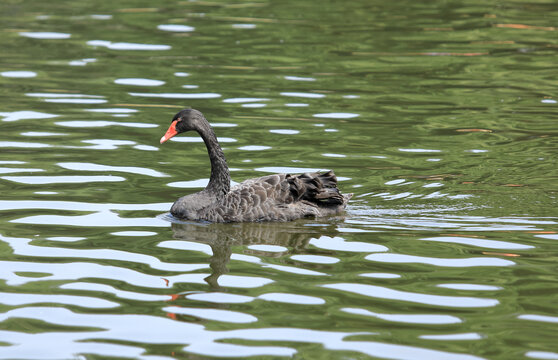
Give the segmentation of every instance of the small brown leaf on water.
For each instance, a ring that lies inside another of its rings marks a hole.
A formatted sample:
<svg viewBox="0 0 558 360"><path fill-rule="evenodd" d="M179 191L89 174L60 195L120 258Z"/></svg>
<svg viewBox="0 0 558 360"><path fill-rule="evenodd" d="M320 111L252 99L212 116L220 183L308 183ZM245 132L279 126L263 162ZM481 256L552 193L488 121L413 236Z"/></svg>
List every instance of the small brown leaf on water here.
<svg viewBox="0 0 558 360"><path fill-rule="evenodd" d="M487 129L482 129L472 128L470 129L458 129L455 131L460 132L485 132L490 133L494 131Z"/></svg>
<svg viewBox="0 0 558 360"><path fill-rule="evenodd" d="M558 28L553 27L549 27L537 26L522 24L495 24L495 27L503 28L524 29L553 31L557 29Z"/></svg>
<svg viewBox="0 0 558 360"><path fill-rule="evenodd" d="M484 252L483 250L482 254L487 255L503 256L510 257L518 257L521 255L517 254L509 253L491 252Z"/></svg>

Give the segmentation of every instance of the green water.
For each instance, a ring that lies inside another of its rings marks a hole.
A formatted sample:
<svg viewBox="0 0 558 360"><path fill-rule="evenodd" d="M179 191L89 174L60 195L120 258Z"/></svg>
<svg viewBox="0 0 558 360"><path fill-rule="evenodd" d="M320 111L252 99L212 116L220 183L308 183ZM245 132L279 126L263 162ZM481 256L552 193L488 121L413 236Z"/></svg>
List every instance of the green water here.
<svg viewBox="0 0 558 360"><path fill-rule="evenodd" d="M345 2L293 1L224 2L220 1L6 1L1 4L0 70L0 359L87 359L110 358L175 359L236 357L318 359L558 359L557 250L557 118L556 67L558 6L552 1L518 2L451 1L410 2L358 1ZM342 191L355 193L344 216L282 223L230 224L176 223L167 212L177 197L200 190L209 176L209 162L202 141L188 133L159 146L159 141L177 110L187 107L200 109L215 127L235 182L271 173L334 169Z"/></svg>

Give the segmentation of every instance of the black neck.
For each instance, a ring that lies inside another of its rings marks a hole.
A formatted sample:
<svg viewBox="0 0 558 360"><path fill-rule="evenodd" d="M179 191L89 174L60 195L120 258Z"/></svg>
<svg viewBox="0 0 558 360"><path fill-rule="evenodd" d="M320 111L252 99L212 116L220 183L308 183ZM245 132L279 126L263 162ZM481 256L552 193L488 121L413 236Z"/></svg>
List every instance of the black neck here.
<svg viewBox="0 0 558 360"><path fill-rule="evenodd" d="M206 188L206 191L210 191L217 195L222 195L229 192L230 188L230 174L223 151L218 142L215 133L206 120L205 122L198 127L197 132L200 134L207 148L211 164L211 174L209 182Z"/></svg>

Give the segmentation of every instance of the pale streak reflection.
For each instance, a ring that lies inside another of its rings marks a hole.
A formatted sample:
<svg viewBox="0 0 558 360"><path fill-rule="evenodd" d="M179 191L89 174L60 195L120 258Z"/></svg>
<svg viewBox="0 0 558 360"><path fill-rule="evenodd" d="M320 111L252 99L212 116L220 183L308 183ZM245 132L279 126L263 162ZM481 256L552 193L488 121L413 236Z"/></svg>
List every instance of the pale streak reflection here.
<svg viewBox="0 0 558 360"><path fill-rule="evenodd" d="M368 310L356 308L342 308L341 310L350 314L361 315L381 319L386 321L397 322L412 324L452 324L461 323L462 321L457 317L449 315L425 314L388 314L376 313Z"/></svg>
<svg viewBox="0 0 558 360"><path fill-rule="evenodd" d="M169 175L162 173L152 169L146 168L136 167L116 166L112 166L100 164L89 163L67 162L56 163L57 165L65 169L71 170L82 171L114 172L123 172L143 175L155 177L168 177Z"/></svg>
<svg viewBox="0 0 558 360"><path fill-rule="evenodd" d="M117 303L102 299L90 297L69 295L45 294L19 293L8 293L0 292L0 304L12 306L17 306L41 303L54 303L67 305L71 305L89 308L112 308L120 306Z"/></svg>
<svg viewBox="0 0 558 360"><path fill-rule="evenodd" d="M224 303L228 304L243 303L247 303L253 301L255 298L249 296L220 292L212 292L208 293L196 293L184 295L187 299L206 302L213 303Z"/></svg>
<svg viewBox="0 0 558 360"><path fill-rule="evenodd" d="M190 308L174 306L170 306L162 309L162 310L172 314L183 315L188 315L197 318L228 323L249 323L256 322L257 318L251 315L234 311L219 309L194 308Z"/></svg>
<svg viewBox="0 0 558 360"><path fill-rule="evenodd" d="M8 122L21 120L32 119L46 119L56 117L60 115L51 114L34 111L23 110L25 111L4 112L0 112L0 116L4 117L2 121Z"/></svg>
<svg viewBox="0 0 558 360"><path fill-rule="evenodd" d="M390 263L416 263L444 267L465 267L488 266L508 266L515 265L515 262L508 260L498 258L490 257L460 258L453 259L441 258L436 258L419 256L402 254L385 253L383 254L371 254L366 256L366 260Z"/></svg>
<svg viewBox="0 0 558 360"><path fill-rule="evenodd" d="M529 351L525 353L525 356L530 357L528 358L547 360L558 360L558 354L557 352L539 351Z"/></svg>
<svg viewBox="0 0 558 360"><path fill-rule="evenodd" d="M286 303L290 304L311 305L320 305L325 304L325 300L318 297L312 296L294 294L286 293L268 293L257 296L259 300L260 299L268 301Z"/></svg>
<svg viewBox="0 0 558 360"><path fill-rule="evenodd" d="M421 335L420 337L421 339L434 340L446 341L461 340L479 340L483 338L483 336L477 333L461 333L459 334L452 334L430 335Z"/></svg>
<svg viewBox="0 0 558 360"><path fill-rule="evenodd" d="M446 296L426 294L397 290L392 289L380 286L372 285L349 283L335 283L331 284L322 285L323 287L366 296L370 297L418 303L428 305L451 307L459 308L490 307L498 305L499 301L495 299L454 296Z"/></svg>
<svg viewBox="0 0 558 360"><path fill-rule="evenodd" d="M104 182L114 182L125 181L126 179L122 177L118 176L97 175L91 176L67 175L69 176L7 176L1 177L2 179L18 183L38 185L49 184L74 183L81 183Z"/></svg>

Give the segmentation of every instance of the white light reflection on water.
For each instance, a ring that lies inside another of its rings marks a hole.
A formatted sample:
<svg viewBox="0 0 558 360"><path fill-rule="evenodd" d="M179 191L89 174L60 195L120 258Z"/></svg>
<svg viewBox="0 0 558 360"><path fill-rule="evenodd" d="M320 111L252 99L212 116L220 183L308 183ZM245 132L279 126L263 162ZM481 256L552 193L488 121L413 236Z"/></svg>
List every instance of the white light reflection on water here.
<svg viewBox="0 0 558 360"><path fill-rule="evenodd" d="M0 73L0 76L4 77L13 78L29 78L36 77L38 73L31 71L5 71Z"/></svg>
<svg viewBox="0 0 558 360"><path fill-rule="evenodd" d="M329 256L315 255L292 255L291 258L292 259L296 261L300 261L304 262L320 264L333 264L337 263L341 260L340 259L333 257Z"/></svg>
<svg viewBox="0 0 558 360"><path fill-rule="evenodd" d="M399 278L402 276L401 275L389 273L363 273L358 276L373 278L382 279L394 279Z"/></svg>
<svg viewBox="0 0 558 360"><path fill-rule="evenodd" d="M30 38L39 39L67 39L71 37L71 34L66 33L54 32L20 32L19 35Z"/></svg>
<svg viewBox="0 0 558 360"><path fill-rule="evenodd" d="M157 98L180 99L208 99L217 98L221 97L221 94L215 93L142 93L130 92L129 94L130 96L145 97Z"/></svg>
<svg viewBox="0 0 558 360"><path fill-rule="evenodd" d="M29 168L6 168L0 167L0 174L12 173L23 172L40 172L44 171L43 169Z"/></svg>
<svg viewBox="0 0 558 360"><path fill-rule="evenodd" d="M503 259L490 257L464 258L453 259L441 258L436 258L420 256L388 253L383 253L381 254L371 254L366 256L366 260L390 263L410 263L427 264L442 267L466 267L489 266L508 266L515 265L515 262Z"/></svg>
<svg viewBox="0 0 558 360"><path fill-rule="evenodd" d="M68 62L68 65L73 66L84 66L90 63L96 62L98 60L95 58L82 58L84 59L77 60L73 60Z"/></svg>
<svg viewBox="0 0 558 360"><path fill-rule="evenodd" d="M52 145L34 142L33 143L25 142L5 141L0 141L0 148L4 148L2 147L9 148L43 148L52 147Z"/></svg>
<svg viewBox="0 0 558 360"><path fill-rule="evenodd" d="M53 303L69 305L91 308L111 308L118 307L119 303L112 302L107 300L89 297L68 295L44 294L20 293L8 293L0 292L0 304L13 306L17 306L41 303Z"/></svg>
<svg viewBox="0 0 558 360"><path fill-rule="evenodd" d="M229 98L222 101L225 103L244 103L257 102L268 101L271 99L265 98Z"/></svg>
<svg viewBox="0 0 558 360"><path fill-rule="evenodd" d="M111 235L120 236L142 237L147 236L153 236L158 234L156 232L146 231L118 231L120 232L115 232L111 233Z"/></svg>
<svg viewBox="0 0 558 360"><path fill-rule="evenodd" d="M397 149L402 152L422 153L436 153L441 152L441 150L433 149L422 149L418 148L416 149L402 148Z"/></svg>
<svg viewBox="0 0 558 360"><path fill-rule="evenodd" d="M71 93L27 93L25 95L30 97L34 97L55 98L104 98L104 96L98 95L79 94Z"/></svg>
<svg viewBox="0 0 558 360"><path fill-rule="evenodd" d="M223 303L227 304L244 303L252 302L255 298L248 296L227 293L219 292L212 292L210 293L197 293L189 294L184 297L191 300L207 302L214 303Z"/></svg>
<svg viewBox="0 0 558 360"><path fill-rule="evenodd" d="M256 28L256 24L251 24L246 23L242 24L232 24L232 28L239 29L252 29Z"/></svg>
<svg viewBox="0 0 558 360"><path fill-rule="evenodd" d="M320 114L316 114L312 115L313 117L322 118L341 119L349 119L354 118L360 116L359 114L351 113L318 113Z"/></svg>
<svg viewBox="0 0 558 360"><path fill-rule="evenodd" d="M558 316L537 315L535 314L525 314L523 315L519 315L518 318L523 320L527 320L545 322L554 323L558 323Z"/></svg>
<svg viewBox="0 0 558 360"><path fill-rule="evenodd" d="M202 252L208 255L213 255L212 249L209 245L196 242L192 241L180 240L169 240L161 242L157 246L159 247L179 250L194 251Z"/></svg>
<svg viewBox="0 0 558 360"><path fill-rule="evenodd" d="M151 79L139 78L122 78L114 80L115 85L116 84L124 85L141 86L160 86L165 84L165 81Z"/></svg>
<svg viewBox="0 0 558 360"><path fill-rule="evenodd" d="M99 164L87 163L66 162L62 163L58 163L57 165L65 169L71 170L82 171L114 172L123 172L143 175L155 177L168 177L169 175L147 168L135 167L115 166L111 166Z"/></svg>
<svg viewBox="0 0 558 360"><path fill-rule="evenodd" d="M504 217L460 216L452 215L456 212L463 211L473 208L469 205L463 204L452 206L435 206L427 205L405 206L394 208L389 208L361 206L355 203L350 203L347 212L352 215L344 221L349 224L378 229L436 230L443 229L457 229L468 232L485 231L531 231L542 230L536 225L553 225L557 223L550 219L514 218ZM534 248L530 245L507 242L487 240L481 238L444 236L428 238L428 241L434 241L438 238L442 239L441 242L449 242L465 244L482 247L507 248L512 248L516 250Z"/></svg>
<svg viewBox="0 0 558 360"><path fill-rule="evenodd" d="M160 295L148 294L130 291L126 291L114 288L113 286L102 284L87 282L74 282L70 283L64 284L60 286L61 289L76 290L90 291L97 292L103 292L110 293L118 297L123 299L127 299L139 301L168 301L172 300L172 296L166 295Z"/></svg>
<svg viewBox="0 0 558 360"><path fill-rule="evenodd" d="M83 143L88 143L93 145L82 147L73 147L69 146L67 147L74 148L92 149L101 150L111 150L118 149L119 146L129 145L133 145L137 144L133 141L125 140L100 139L93 139L91 140L82 140Z"/></svg>
<svg viewBox="0 0 558 360"><path fill-rule="evenodd" d="M458 290L482 291L493 291L500 290L503 288L496 286L487 285L473 284L437 284L438 287L451 289Z"/></svg>
<svg viewBox="0 0 558 360"><path fill-rule="evenodd" d="M58 225L64 225L82 227L138 227L142 226L147 227L168 227L168 222L164 220L150 217L134 218L124 218L113 212L109 211L101 211L95 213L84 215L38 215L25 217L9 221L14 223L31 224ZM168 204L167 210L172 205Z"/></svg>
<svg viewBox="0 0 558 360"><path fill-rule="evenodd" d="M310 104L302 103L285 103L284 105L288 107L308 107L309 105Z"/></svg>
<svg viewBox="0 0 558 360"><path fill-rule="evenodd" d="M293 97L312 98L322 98L326 96L323 94L313 93L293 92L281 92L280 95L284 96Z"/></svg>
<svg viewBox="0 0 558 360"><path fill-rule="evenodd" d="M250 263L258 264L265 268L269 268L280 271L290 273L302 275L313 276L329 276L325 273L307 269L300 267L291 266L275 264L267 263L263 261L259 258L255 256L251 256L242 254L237 254L233 253L230 258L233 260L244 261Z"/></svg>
<svg viewBox="0 0 558 360"><path fill-rule="evenodd" d="M482 359L476 356L426 349L418 347L367 341L352 341L344 339L358 333L289 328L263 328L216 331L207 330L203 325L154 316L137 314L131 315L83 314L66 309L55 307L29 307L6 311L0 315L0 321L17 318L32 319L62 326L83 327L84 331L27 334L13 331L0 331L0 335L11 345L3 347L3 358L24 358L31 357L39 351L44 359L71 358L75 353L104 354L149 359L153 358L142 354L145 349L127 345L120 345L114 341L143 344L181 344L185 346L184 351L205 356L229 356L233 354L237 357L262 355L275 356L293 356L298 350L283 346L262 346L231 343L230 340L293 342L319 344L327 349L343 351L353 351L376 357L405 359L460 360ZM162 309L169 311L180 311L181 308L172 306ZM44 347L46 343L53 343L55 336L57 346ZM155 333L150 329L159 329ZM108 339L108 344L102 343Z"/></svg>
<svg viewBox="0 0 558 360"><path fill-rule="evenodd" d="M172 314L187 315L194 317L203 319L228 323L249 323L256 322L258 319L254 316L235 311L219 309L194 308L190 308L174 306L169 306L162 309L162 310Z"/></svg>
<svg viewBox="0 0 558 360"><path fill-rule="evenodd" d="M16 182L22 184L42 185L47 184L78 184L96 182L106 182L125 181L126 179L120 176L104 175L81 176L79 175L67 175L63 176L2 176L1 179Z"/></svg>
<svg viewBox="0 0 558 360"><path fill-rule="evenodd" d="M554 352L538 351L529 351L525 353L525 357L526 356L530 358L546 360L558 360L558 353Z"/></svg>
<svg viewBox="0 0 558 360"><path fill-rule="evenodd" d="M325 304L325 300L314 296L301 295L297 294L283 293L267 293L258 296L258 299L275 302L285 303L289 304L310 305L320 305Z"/></svg>
<svg viewBox="0 0 558 360"><path fill-rule="evenodd" d="M452 324L461 323L462 321L457 317L449 315L419 314L382 314L363 309L355 308L343 308L340 310L352 314L378 318L386 321L406 323L417 324Z"/></svg>
<svg viewBox="0 0 558 360"><path fill-rule="evenodd" d="M491 240L478 238L464 237L459 237L441 236L439 237L422 238L418 240L440 242L461 244L474 246L479 247L495 249L510 250L521 250L530 249L534 248L534 246L508 242L502 241Z"/></svg>
<svg viewBox="0 0 558 360"><path fill-rule="evenodd" d="M151 51L155 51L168 50L172 47L168 45L152 44L133 43L123 42L114 42L102 40L90 40L92 41L87 41L87 45L98 47L105 47L112 50L132 50Z"/></svg>
<svg viewBox="0 0 558 360"><path fill-rule="evenodd" d="M259 151L271 149L271 146L252 145L247 145L249 146L243 146L238 148L239 150L252 151Z"/></svg>
<svg viewBox="0 0 558 360"><path fill-rule="evenodd" d="M58 136L65 136L69 135L65 133L61 133L43 132L25 132L21 133L22 136L39 137Z"/></svg>
<svg viewBox="0 0 558 360"><path fill-rule="evenodd" d="M2 179L14 182L26 184L41 185L45 184L78 183L107 182L114 182L125 181L126 179L122 177L116 176L95 175L91 176L67 175L69 176L4 176L0 178Z"/></svg>
<svg viewBox="0 0 558 360"><path fill-rule="evenodd" d="M316 79L311 77L307 77L291 76L284 76L284 79L294 81L316 81Z"/></svg>
<svg viewBox="0 0 558 360"><path fill-rule="evenodd" d="M495 299L467 297L455 296L447 296L427 294L396 290L385 287L373 285L350 283L336 283L332 284L321 285L323 287L366 296L370 297L393 300L418 303L428 305L463 308L484 307L492 307L498 305L499 301Z"/></svg>
<svg viewBox="0 0 558 360"><path fill-rule="evenodd" d="M107 101L109 100L101 99L94 99L74 98L48 98L44 99L45 102L58 103L79 104L101 104L109 102Z"/></svg>
<svg viewBox="0 0 558 360"><path fill-rule="evenodd" d="M259 103L246 103L248 104L243 104L240 106L247 108L262 108L267 106L267 104Z"/></svg>
<svg viewBox="0 0 558 360"><path fill-rule="evenodd" d="M34 111L15 111L13 112L0 112L0 116L4 117L3 121L15 121L27 119L44 119L51 118L59 116L59 115L52 114Z"/></svg>
<svg viewBox="0 0 558 360"><path fill-rule="evenodd" d="M345 239L341 237L334 237L322 236L319 238L314 238L310 240L310 244L322 249L339 251L356 252L379 252L388 251L388 248L382 245L361 242L349 241L345 241Z"/></svg>
<svg viewBox="0 0 558 360"><path fill-rule="evenodd" d="M107 203L94 203L86 202L64 201L52 201L16 200L0 200L0 210L38 209L62 210L85 211L99 211L122 210L141 210L164 211L168 209L171 203L149 203L129 204Z"/></svg>
<svg viewBox="0 0 558 360"><path fill-rule="evenodd" d="M422 335L418 337L422 339L435 340L445 341L462 340L479 340L483 338L483 336L477 333L463 333L459 334L453 334L431 335Z"/></svg>
<svg viewBox="0 0 558 360"><path fill-rule="evenodd" d="M118 114L122 114L135 113L139 111L137 109L123 108L104 108L102 109L84 109L84 111L93 112L105 113Z"/></svg>
<svg viewBox="0 0 558 360"><path fill-rule="evenodd" d="M93 128L98 127L117 126L137 128L152 128L160 126L156 124L145 123L129 122L122 122L99 120L95 121L79 120L75 120L73 121L63 121L57 122L54 124L61 126L75 128Z"/></svg>
<svg viewBox="0 0 558 360"><path fill-rule="evenodd" d="M300 132L299 130L287 129L273 129L269 130L270 133L274 133L278 134L289 135L299 134Z"/></svg>
<svg viewBox="0 0 558 360"><path fill-rule="evenodd" d="M195 27L185 25L175 24L162 24L157 26L157 29L165 31L174 32L190 32L195 30Z"/></svg>

